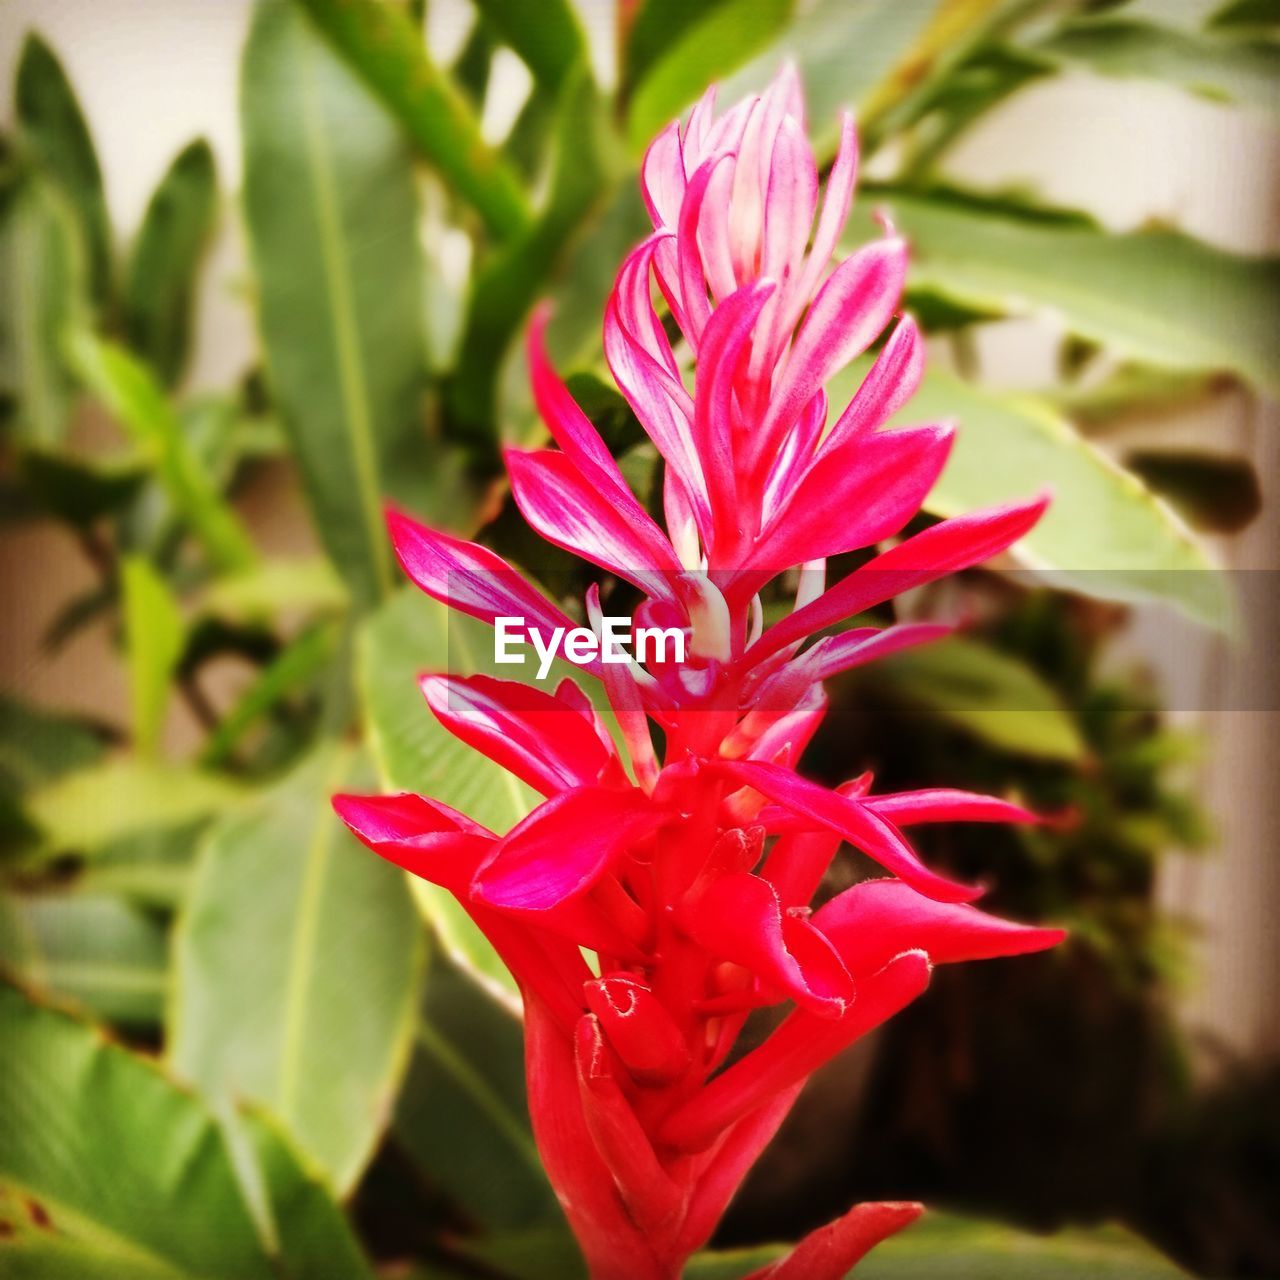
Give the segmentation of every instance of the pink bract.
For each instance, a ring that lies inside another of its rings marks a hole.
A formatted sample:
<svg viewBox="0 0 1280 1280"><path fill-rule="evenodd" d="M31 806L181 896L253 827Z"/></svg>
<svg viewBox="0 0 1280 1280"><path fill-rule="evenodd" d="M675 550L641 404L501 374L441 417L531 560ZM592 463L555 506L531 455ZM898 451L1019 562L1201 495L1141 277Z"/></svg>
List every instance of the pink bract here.
<svg viewBox="0 0 1280 1280"><path fill-rule="evenodd" d="M980 892L926 866L903 829L936 821L1033 822L1034 815L1002 800L944 789L876 796L866 776L832 790L802 778L795 766L827 706L822 681L838 672L947 632L936 624L865 627L812 641L813 635L916 586L996 556L1035 525L1046 498L947 519L884 550L828 588L824 560L895 537L916 514L945 463L953 432L947 424L880 430L911 396L922 374L922 338L909 316L896 320L851 403L832 413L823 387L882 337L900 304L908 250L892 231L830 267L853 198L858 141L848 116L822 200L796 73L786 68L766 91L716 115L713 91L651 144L642 172L654 232L624 260L603 323L611 372L664 461L664 528L648 514L545 356L541 312L529 330L529 362L536 404L558 448L507 453L512 491L524 517L544 537L636 587L647 598L636 615L685 629L691 657L685 664L593 664L620 728L621 749L571 680L551 693L487 676L424 676L428 706L446 728L547 797L510 832L492 833L439 802L415 795L335 797L337 812L374 852L454 893L513 973L524 998L529 1104L542 1160L596 1280L671 1280L707 1238L812 1071L922 993L934 964L1026 953L1055 945L1062 931L999 921L969 904ZM571 625L563 611L492 552L390 514L391 535L404 570L427 594L483 621L518 615L539 628ZM874 1244L915 1218L918 1205L862 1204L757 1274L779 1280L836 1280ZM812 911L809 904L842 840L876 860L891 877L859 883ZM802 567L793 612L766 629L758 592L780 574ZM751 1012L787 1001L793 1008L763 1043L725 1066ZM599 627L599 591L591 588L586 616ZM655 308L655 284L674 329Z"/></svg>

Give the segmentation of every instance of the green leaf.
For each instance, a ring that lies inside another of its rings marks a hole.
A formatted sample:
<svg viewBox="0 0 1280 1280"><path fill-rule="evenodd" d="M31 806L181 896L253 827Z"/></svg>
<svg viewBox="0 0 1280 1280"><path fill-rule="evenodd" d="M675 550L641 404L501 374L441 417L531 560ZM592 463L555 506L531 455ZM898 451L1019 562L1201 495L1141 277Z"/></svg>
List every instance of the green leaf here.
<svg viewBox="0 0 1280 1280"><path fill-rule="evenodd" d="M151 1027L159 1025L167 982L168 947L165 927L157 917L115 897L52 893L0 896L0 967L29 987L49 996L74 1002L100 1018L120 1024Z"/></svg>
<svg viewBox="0 0 1280 1280"><path fill-rule="evenodd" d="M365 850L345 829L329 806L334 791L370 789L372 779L347 749L325 748L249 807L215 826L204 847L179 925L168 1044L171 1066L213 1098L247 1098L267 1108L325 1170L340 1193L352 1188L380 1134L407 1059L422 970L423 937L402 876Z"/></svg>
<svg viewBox="0 0 1280 1280"><path fill-rule="evenodd" d="M248 790L218 775L193 769L125 757L68 773L30 794L25 809L41 831L46 848L52 853L75 852L90 855L114 842L150 831L179 826L226 810L244 798Z"/></svg>
<svg viewBox="0 0 1280 1280"><path fill-rule="evenodd" d="M1088 751L1078 727L1054 690L1023 662L976 641L953 637L921 649L891 656L876 664L876 676L855 679L873 679L877 689L887 689L998 749L1032 757L1079 763Z"/></svg>
<svg viewBox="0 0 1280 1280"><path fill-rule="evenodd" d="M160 481L176 509L182 513L215 565L224 569L245 569L256 560L256 551L241 523L222 498L192 448L180 420L147 368L118 345L82 331L74 335L68 347L79 376L128 432L136 444L154 463Z"/></svg>
<svg viewBox="0 0 1280 1280"><path fill-rule="evenodd" d="M1280 47L1272 41L1210 31L1192 31L1118 16L1070 21L1034 48L1066 65L1080 67L1108 76L1148 78L1170 83L1213 100L1280 113Z"/></svg>
<svg viewBox="0 0 1280 1280"><path fill-rule="evenodd" d="M1071 332L1100 343L1122 356L1166 368L1230 371L1274 393L1280 390L1280 311L1273 302L1280 285L1280 259L1243 257L1221 251L1174 231L1154 230L1110 235L1081 215L955 192L914 195L881 190L863 201L867 207L885 207L914 248L909 287L926 287L963 304L1017 314L1049 314ZM875 234L867 218L855 218L850 243Z"/></svg>
<svg viewBox="0 0 1280 1280"><path fill-rule="evenodd" d="M918 1222L875 1248L856 1268L857 1280L1024 1280L1039 1280L1173 1280L1185 1274L1130 1231L1114 1226L1067 1229L1045 1237L1006 1226L930 1211ZM688 1280L737 1280L788 1252L784 1245L700 1254L692 1259L686 1273Z"/></svg>
<svg viewBox="0 0 1280 1280"><path fill-rule="evenodd" d="M217 209L217 179L212 151L203 139L197 139L181 151L159 183L150 200L128 262L123 295L123 326L129 346L149 363L165 386L171 386L179 380L189 353L191 316L199 261L215 227Z"/></svg>
<svg viewBox="0 0 1280 1280"><path fill-rule="evenodd" d="M391 553L382 518L383 496L390 490L413 502L433 483L439 496L463 488L430 454L421 411L426 378L417 210L409 151L397 127L295 4L259 3L244 56L242 90L246 218L259 289L260 318L270 382L300 463L320 535L360 609L369 607L387 594L393 581Z"/></svg>
<svg viewBox="0 0 1280 1280"><path fill-rule="evenodd" d="M471 204L498 238L507 238L525 229L530 213L519 179L502 158L483 141L478 124L465 98L428 56L421 34L398 7L373 0L300 0L314 21L395 117L416 146L460 197ZM261 10L287 9L268 0L260 7L257 25L267 25Z"/></svg>
<svg viewBox="0 0 1280 1280"><path fill-rule="evenodd" d="M415 1030L414 1056L397 1104L393 1130L396 1141L435 1185L486 1230L506 1231L546 1222L564 1223L538 1156L528 1117L523 1068L523 1038L519 1018L486 996L465 973L441 955L434 956L422 1008Z"/></svg>
<svg viewBox="0 0 1280 1280"><path fill-rule="evenodd" d="M162 732L170 694L172 677L183 649L185 629L178 605L164 580L146 559L130 555L123 560L121 571L125 641L130 683L134 746L144 756L154 755Z"/></svg>
<svg viewBox="0 0 1280 1280"><path fill-rule="evenodd" d="M94 764L103 753L102 739L83 723L75 718L55 714L0 692L0 790L24 791L50 783L62 775Z"/></svg>
<svg viewBox="0 0 1280 1280"><path fill-rule="evenodd" d="M91 295L99 305L105 303L111 290L111 235L100 169L89 130L73 90L56 55L34 32L26 38L17 70L15 100L22 141L31 154L40 173L51 179L62 191L79 229L88 266L87 273Z"/></svg>
<svg viewBox="0 0 1280 1280"><path fill-rule="evenodd" d="M611 181L616 159L597 90L584 70L579 70L565 83L557 108L554 175L547 205L529 231L488 257L473 279L471 297L456 373L450 387L449 404L459 432L496 453L496 382L495 369L559 261L565 245Z"/></svg>
<svg viewBox="0 0 1280 1280"><path fill-rule="evenodd" d="M21 442L46 447L57 445L64 434L75 385L66 367L61 344L64 332L78 319L83 285L83 255L76 241L76 229L64 198L46 183L27 177L4 195L0 211L0 392L9 403L4 416Z"/></svg>
<svg viewBox="0 0 1280 1280"><path fill-rule="evenodd" d="M1275 0L1228 0L1211 15L1207 24L1210 28L1229 30L1243 28L1255 28L1272 31L1280 25L1280 9Z"/></svg>
<svg viewBox="0 0 1280 1280"><path fill-rule="evenodd" d="M1028 497L1049 485L1053 496L1048 512L1014 551L1022 563L1041 571L1046 580L1104 599L1171 602L1197 620L1222 629L1230 626L1229 583L1183 523L1135 477L1125 472L1082 437L1049 406L1033 398L983 390L942 371L929 374L898 420L917 422L953 420L960 424L956 444L942 475L926 501L926 510L944 516Z"/></svg>
<svg viewBox="0 0 1280 1280"><path fill-rule="evenodd" d="M700 5L689 4L686 0L638 0L624 32L622 55L622 81L624 90L629 90L639 83L651 66L680 41L689 28L698 22L725 0L706 0Z"/></svg>
<svg viewBox="0 0 1280 1280"><path fill-rule="evenodd" d="M431 714L417 690L417 676L424 671L493 672L491 630L412 590L403 591L365 624L357 644L357 677L374 756L385 788L416 791L448 803L494 831L505 833L538 803L537 793L492 761L452 736ZM416 899L451 959L515 1008L519 999L513 981L487 941L449 892L416 878L409 879Z"/></svg>
<svg viewBox="0 0 1280 1280"><path fill-rule="evenodd" d="M628 135L633 152L642 152L653 136L700 97L709 83L724 77L767 46L788 25L794 6L793 0L721 0L684 30L678 39L668 45L637 87L628 108Z"/></svg>
<svg viewBox="0 0 1280 1280"><path fill-rule="evenodd" d="M260 1243L216 1121L191 1094L173 1086L152 1064L107 1041L100 1033L57 1012L37 1006L10 987L0 985L0 1162L0 1193L12 1235L2 1243L8 1276L71 1280L278 1280L279 1274Z"/></svg>
<svg viewBox="0 0 1280 1280"><path fill-rule="evenodd" d="M148 829L112 840L94 850L91 860L82 864L71 883L71 889L80 894L119 897L150 911L169 915L179 906L185 895L202 834L210 821L209 817L199 817L188 822L156 829Z"/></svg>
<svg viewBox="0 0 1280 1280"><path fill-rule="evenodd" d="M1195 529L1215 533L1235 533L1247 527L1261 512L1263 500L1259 479L1254 467L1247 459L1227 457L1199 450L1167 449L1139 449L1125 454L1125 466L1175 507Z"/></svg>
<svg viewBox="0 0 1280 1280"><path fill-rule="evenodd" d="M477 8L494 30L523 60L540 83L557 88L577 64L586 64L586 42L576 15L568 0L539 0L538 5L530 5L523 0L477 0Z"/></svg>

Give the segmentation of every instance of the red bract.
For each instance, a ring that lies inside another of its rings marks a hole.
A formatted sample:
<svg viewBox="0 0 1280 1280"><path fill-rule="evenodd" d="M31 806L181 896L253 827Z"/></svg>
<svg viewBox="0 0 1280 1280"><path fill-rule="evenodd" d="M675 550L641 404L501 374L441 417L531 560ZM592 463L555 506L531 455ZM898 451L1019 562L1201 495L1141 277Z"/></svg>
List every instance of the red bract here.
<svg viewBox="0 0 1280 1280"><path fill-rule="evenodd" d="M509 833L490 832L439 802L413 795L335 798L338 813L375 852L454 893L511 970L524 996L530 1114L547 1170L596 1280L669 1280L709 1237L729 1200L813 1070L921 994L935 964L1018 954L1053 946L1063 934L993 919L967 904L980 893L924 865L903 828L937 821L1030 822L1035 816L1005 801L949 790L875 796L867 776L830 791L798 775L796 761L825 711L824 678L946 632L936 624L862 628L810 642L813 635L902 592L1000 553L1033 527L1045 498L945 520L878 553L838 583L825 587L824 558L893 538L916 513L947 459L951 428L879 429L909 398L922 372L921 338L909 317L894 326L849 405L831 419L823 386L881 335L900 301L907 249L892 232L827 271L853 195L857 142L848 117L822 205L795 74L785 70L767 92L715 117L712 94L651 145L642 176L655 231L624 261L604 321L605 350L615 378L665 462L665 530L637 502L609 451L545 359L542 314L531 325L529 360L536 403L559 449L508 453L512 493L538 532L645 593L636 619L685 631L687 662L592 663L621 731L622 753L584 694L569 680L550 693L486 676L424 678L428 706L445 727L547 797ZM404 570L426 593L484 621L515 616L546 632L574 624L494 553L390 514L391 533ZM866 1249L916 1216L916 1205L860 1205L760 1275L811 1280L842 1276ZM857 884L812 913L809 904L842 841L870 856L894 877ZM780 573L802 566L793 612L765 629L759 591ZM786 1001L794 1008L759 1046L726 1065L751 1011ZM673 344L654 304L654 283L684 341ZM591 588L586 617L600 630L599 592ZM650 722L662 728L663 755L655 754Z"/></svg>

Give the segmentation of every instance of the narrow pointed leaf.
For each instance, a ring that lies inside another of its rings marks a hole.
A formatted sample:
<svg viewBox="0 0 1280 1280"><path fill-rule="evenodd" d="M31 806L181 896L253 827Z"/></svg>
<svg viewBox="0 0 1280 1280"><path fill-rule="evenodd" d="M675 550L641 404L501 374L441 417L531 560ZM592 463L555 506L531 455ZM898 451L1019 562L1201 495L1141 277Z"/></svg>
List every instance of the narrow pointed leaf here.
<svg viewBox="0 0 1280 1280"><path fill-rule="evenodd" d="M159 743L169 699L171 679L183 647L185 629L178 605L167 585L148 561L139 557L127 557L121 568L125 636L129 669L134 742L138 751L145 755L153 755Z"/></svg>

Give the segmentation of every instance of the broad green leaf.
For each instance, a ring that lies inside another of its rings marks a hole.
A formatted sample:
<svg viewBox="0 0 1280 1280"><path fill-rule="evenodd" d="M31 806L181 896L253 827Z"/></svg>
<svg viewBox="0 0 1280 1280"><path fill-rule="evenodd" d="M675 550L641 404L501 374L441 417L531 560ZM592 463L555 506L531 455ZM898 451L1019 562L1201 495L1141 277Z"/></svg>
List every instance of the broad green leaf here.
<svg viewBox="0 0 1280 1280"><path fill-rule="evenodd" d="M44 447L56 446L64 434L75 384L67 370L61 345L64 332L79 319L83 281L83 255L65 198L48 184L28 176L0 196L0 393L10 403L4 418L22 443Z"/></svg>
<svg viewBox="0 0 1280 1280"><path fill-rule="evenodd" d="M528 231L490 256L473 278L470 303L455 375L450 386L449 401L456 429L492 453L497 449L496 367L558 263L565 245L610 183L616 159L599 95L586 72L578 69L565 84L557 107L555 171L546 207Z"/></svg>
<svg viewBox="0 0 1280 1280"><path fill-rule="evenodd" d="M123 560L121 571L126 657L129 671L134 745L143 756L154 755L162 732L170 694L172 675L184 648L185 630L180 609L167 584L147 560L131 555Z"/></svg>
<svg viewBox="0 0 1280 1280"><path fill-rule="evenodd" d="M485 995L465 973L439 954L433 957L422 1010L415 1028L414 1059L397 1103L393 1129L394 1139L437 1187L486 1230L508 1231L541 1222L562 1224L562 1217L544 1172L531 1132L525 1093L522 1032L518 1018Z"/></svg>
<svg viewBox="0 0 1280 1280"><path fill-rule="evenodd" d="M32 705L0 692L0 790L25 791L50 783L62 775L94 764L103 755L102 739L82 722Z"/></svg>
<svg viewBox="0 0 1280 1280"><path fill-rule="evenodd" d="M278 618L282 613L340 614L349 602L342 582L327 559L320 555L304 558L275 557L261 561L246 571L221 577L210 584L203 594L200 603L203 611L229 621L248 622Z"/></svg>
<svg viewBox="0 0 1280 1280"><path fill-rule="evenodd" d="M319 533L359 607L368 608L386 595L393 581L391 553L381 513L388 490L417 506L432 485L439 502L463 488L430 451L421 404L426 379L417 211L409 149L396 125L295 4L259 3L244 56L242 94L246 218L259 289L260 321L273 393L301 465ZM359 5L336 8L340 15L362 11Z"/></svg>
<svg viewBox="0 0 1280 1280"><path fill-rule="evenodd" d="M622 32L622 85L625 93L641 81L651 66L680 41L685 32L725 0L706 0L700 5L693 5L684 0L639 0Z"/></svg>
<svg viewBox="0 0 1280 1280"><path fill-rule="evenodd" d="M524 0L477 0L477 8L494 30L522 59L539 82L557 88L577 65L586 64L586 42L578 19L569 0L539 0L538 5L530 5Z"/></svg>
<svg viewBox="0 0 1280 1280"><path fill-rule="evenodd" d="M199 261L215 226L217 207L217 179L212 151L202 138L189 144L177 156L152 195L127 265L123 294L123 328L131 349L148 362L164 385L171 386L179 380L189 354L191 317Z"/></svg>
<svg viewBox="0 0 1280 1280"><path fill-rule="evenodd" d="M1228 0L1212 13L1206 25L1213 28L1227 30L1246 28L1254 28L1273 31L1280 26L1280 9L1274 0Z"/></svg>
<svg viewBox="0 0 1280 1280"><path fill-rule="evenodd" d="M248 789L221 776L194 769L131 758L120 758L66 774L33 792L26 801L26 810L42 834L45 846L50 853L74 852L90 855L117 841L152 831L180 826L226 810L247 796Z"/></svg>
<svg viewBox="0 0 1280 1280"><path fill-rule="evenodd" d="M167 984L168 949L165 925L154 915L116 897L60 893L0 895L0 968L40 993L74 1002L106 1021L130 1025L158 1026Z"/></svg>
<svg viewBox="0 0 1280 1280"><path fill-rule="evenodd" d="M1048 388L1041 394L1071 420L1088 428L1091 433L1134 415L1165 412L1203 403L1236 384L1229 376L1175 371L1137 364L1123 364L1099 382Z"/></svg>
<svg viewBox="0 0 1280 1280"><path fill-rule="evenodd" d="M403 591L366 623L358 641L357 677L372 750L385 788L414 791L444 801L496 832L505 833L538 803L538 794L481 754L453 737L432 715L418 691L417 678L423 671L498 672L492 661L492 630L413 590ZM450 893L417 878L409 878L417 903L436 931L449 957L514 1008L519 1000L513 980L488 943ZM501 672L509 677L514 668L504 667Z"/></svg>
<svg viewBox="0 0 1280 1280"><path fill-rule="evenodd" d="M1185 1274L1134 1234L1120 1227L1071 1228L1043 1237L1011 1227L930 1211L918 1222L875 1248L856 1268L856 1280L1031 1280L1173 1280ZM784 1245L700 1254L692 1260L686 1272L688 1280L738 1280L788 1252Z"/></svg>
<svg viewBox="0 0 1280 1280"><path fill-rule="evenodd" d="M352 838L332 811L329 797L339 790L371 790L372 777L347 748L324 748L250 806L215 826L204 846L178 927L168 1046L170 1065L212 1099L249 1099L267 1109L326 1171L339 1192L350 1190L374 1148L406 1063L422 973L423 935L402 877Z"/></svg>
<svg viewBox="0 0 1280 1280"><path fill-rule="evenodd" d="M92 858L82 864L70 885L75 892L93 896L111 896L125 899L147 910L168 915L182 903L192 873L202 835L211 820L207 817L198 817L185 823L141 831L112 840L93 851Z"/></svg>
<svg viewBox="0 0 1280 1280"><path fill-rule="evenodd" d="M215 565L223 569L245 569L255 561L257 552L236 515L226 504L193 449L178 416L146 367L118 345L83 331L74 335L68 346L78 375L128 432L137 446L153 461L159 479L174 507L183 515Z"/></svg>
<svg viewBox="0 0 1280 1280"><path fill-rule="evenodd" d="M1169 229L1110 235L1082 216L951 191L919 196L879 190L862 202L866 208L884 206L912 245L910 288L925 287L963 304L1018 314L1046 314L1058 320L1068 331L1100 343L1120 356L1167 368L1230 371L1274 393L1280 390L1280 311L1273 303L1280 286L1280 259L1244 257L1224 252ZM855 218L851 242L876 234L866 218Z"/></svg>
<svg viewBox="0 0 1280 1280"><path fill-rule="evenodd" d="M920 649L895 655L877 663L874 676L855 676L873 682L877 690L887 689L998 749L1032 757L1079 763L1088 750L1078 727L1054 690L1026 664L977 641L954 637Z"/></svg>
<svg viewBox="0 0 1280 1280"><path fill-rule="evenodd" d="M1103 599L1162 601L1172 603L1196 619L1218 628L1230 626L1228 582L1180 519L1133 476L1120 469L1051 408L1034 398L983 390L941 371L929 374L898 420L916 422L955 420L959 425L956 444L942 475L926 501L926 509L937 515L952 515L990 505L1029 497L1047 486L1053 491L1050 509L1014 552L1022 563L1041 571L1046 579Z"/></svg>
<svg viewBox="0 0 1280 1280"><path fill-rule="evenodd" d="M527 1228L516 1232L504 1231L471 1238L460 1243L466 1257L510 1280L587 1280L585 1264L574 1238L564 1225Z"/></svg>
<svg viewBox="0 0 1280 1280"><path fill-rule="evenodd" d="M1118 16L1071 21L1034 48L1068 66L1080 66L1107 76L1148 78L1173 84L1210 99L1280 114L1280 45L1263 38L1242 37L1214 31L1189 31L1145 21Z"/></svg>
<svg viewBox="0 0 1280 1280"><path fill-rule="evenodd" d="M56 55L35 33L28 35L21 54L16 79L16 113L23 142L40 172L59 186L78 225L83 246L91 295L99 305L106 303L111 289L111 235L101 173L89 130L72 87Z"/></svg>
<svg viewBox="0 0 1280 1280"><path fill-rule="evenodd" d="M628 139L634 152L641 153L653 136L698 99L712 81L718 80L764 49L788 24L794 7L794 0L724 0L712 6L667 47L639 83L628 107Z"/></svg>
<svg viewBox="0 0 1280 1280"><path fill-rule="evenodd" d="M262 1247L215 1120L195 1097L171 1084L154 1066L106 1040L97 1030L35 1004L9 986L0 983L0 1189L6 1205L29 1206L11 1217L16 1234L2 1243L8 1276L100 1280L278 1280L279 1273Z"/></svg>
<svg viewBox="0 0 1280 1280"><path fill-rule="evenodd" d="M503 239L524 230L531 215L519 180L503 159L485 143L466 99L429 57L422 36L399 7L374 0L300 0L314 21L395 117L414 144L460 197L472 205L495 235ZM260 9L286 9L268 0Z"/></svg>

